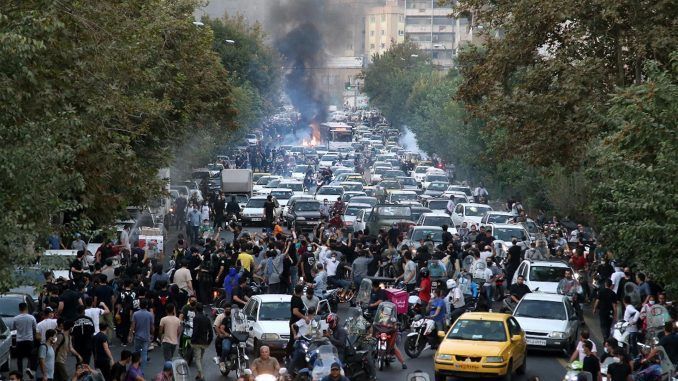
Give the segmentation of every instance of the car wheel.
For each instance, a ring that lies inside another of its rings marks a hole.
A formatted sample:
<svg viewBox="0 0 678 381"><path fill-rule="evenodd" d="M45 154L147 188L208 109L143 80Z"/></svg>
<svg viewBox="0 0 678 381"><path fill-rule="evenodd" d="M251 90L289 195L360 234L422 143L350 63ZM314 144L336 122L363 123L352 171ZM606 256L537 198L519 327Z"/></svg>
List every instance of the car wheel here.
<svg viewBox="0 0 678 381"><path fill-rule="evenodd" d="M501 378L499 378L503 381L512 381L513 371L513 367L512 358L509 362L507 369L507 373Z"/></svg>
<svg viewBox="0 0 678 381"><path fill-rule="evenodd" d="M446 381L447 379L447 377L437 372L436 371L434 375L435 381Z"/></svg>
<svg viewBox="0 0 678 381"><path fill-rule="evenodd" d="M527 361L527 353L525 353L523 362L520 367L516 370L516 373L519 375L523 375L526 373Z"/></svg>

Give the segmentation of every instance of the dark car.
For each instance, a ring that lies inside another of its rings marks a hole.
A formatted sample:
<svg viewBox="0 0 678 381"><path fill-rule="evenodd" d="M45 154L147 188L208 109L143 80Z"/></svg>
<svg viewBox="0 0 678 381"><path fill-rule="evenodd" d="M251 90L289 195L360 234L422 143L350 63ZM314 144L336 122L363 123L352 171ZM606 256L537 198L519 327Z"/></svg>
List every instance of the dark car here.
<svg viewBox="0 0 678 381"><path fill-rule="evenodd" d="M395 224L399 226L401 231L405 231L410 226L414 225L414 222L412 214L412 207L406 205L394 204L379 204L374 206L367 223L368 228L371 234L377 234L380 229L388 229Z"/></svg>
<svg viewBox="0 0 678 381"><path fill-rule="evenodd" d="M307 200L303 199L301 200L297 200L285 216L287 226L290 228L294 225L298 228L302 229L312 229L319 224L321 220L320 207L321 205L319 201L315 200Z"/></svg>

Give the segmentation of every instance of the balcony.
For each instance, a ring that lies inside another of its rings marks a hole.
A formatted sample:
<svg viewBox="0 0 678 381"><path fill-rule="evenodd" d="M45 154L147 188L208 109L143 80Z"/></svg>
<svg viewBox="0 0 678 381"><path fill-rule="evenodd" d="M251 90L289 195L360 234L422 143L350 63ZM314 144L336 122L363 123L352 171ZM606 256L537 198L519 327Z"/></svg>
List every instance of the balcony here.
<svg viewBox="0 0 678 381"><path fill-rule="evenodd" d="M453 8L434 8L433 10L429 7L427 8L409 8L405 9L405 17L412 16L440 16L445 17L453 13Z"/></svg>
<svg viewBox="0 0 678 381"><path fill-rule="evenodd" d="M432 29L434 34L439 33L455 33L455 25L438 25L434 24L432 27L430 24L426 25L422 24L415 25L405 25L405 34L418 33L431 33Z"/></svg>

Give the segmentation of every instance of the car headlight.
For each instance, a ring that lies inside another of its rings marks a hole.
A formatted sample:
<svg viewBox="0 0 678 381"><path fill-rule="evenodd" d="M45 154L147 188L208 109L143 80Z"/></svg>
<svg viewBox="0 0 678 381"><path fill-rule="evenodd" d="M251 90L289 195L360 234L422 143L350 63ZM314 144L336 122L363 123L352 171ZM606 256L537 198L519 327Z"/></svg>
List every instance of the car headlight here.
<svg viewBox="0 0 678 381"><path fill-rule="evenodd" d="M448 354L438 354L437 357L437 359L442 360L450 360L452 359L452 355Z"/></svg>
<svg viewBox="0 0 678 381"><path fill-rule="evenodd" d="M549 338L558 339L563 339L565 338L565 334L564 332L560 332L554 331L555 332L551 332L548 336Z"/></svg>
<svg viewBox="0 0 678 381"><path fill-rule="evenodd" d="M264 341L268 341L279 340L280 338L280 336L278 334L274 333L266 333L262 334L262 340Z"/></svg>
<svg viewBox="0 0 678 381"><path fill-rule="evenodd" d="M501 356L489 356L486 358L486 362L489 363L502 363L504 362L504 358Z"/></svg>
<svg viewBox="0 0 678 381"><path fill-rule="evenodd" d="M297 221L304 221L307 219L304 217L299 216L301 217L297 217Z"/></svg>

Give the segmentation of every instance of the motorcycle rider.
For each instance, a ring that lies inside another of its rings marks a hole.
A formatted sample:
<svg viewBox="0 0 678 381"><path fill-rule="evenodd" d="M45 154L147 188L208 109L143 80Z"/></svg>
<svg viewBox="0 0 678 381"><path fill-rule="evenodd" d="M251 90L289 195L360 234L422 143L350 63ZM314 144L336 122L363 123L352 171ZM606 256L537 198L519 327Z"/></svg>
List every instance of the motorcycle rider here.
<svg viewBox="0 0 678 381"><path fill-rule="evenodd" d="M444 331L445 322L446 314L446 306L443 297L443 291L441 288L437 288L435 292L435 296L430 302L430 316L435 322L436 329L439 331ZM437 335L435 336L436 342L436 348L437 346Z"/></svg>
<svg viewBox="0 0 678 381"><path fill-rule="evenodd" d="M337 350L339 355L339 359L343 362L345 362L346 346L348 337L348 333L345 328L341 327L339 324L339 316L333 313L331 313L327 316L326 320L329 330L323 332L324 336L328 338L331 344L335 346Z"/></svg>
<svg viewBox="0 0 678 381"><path fill-rule="evenodd" d="M221 348L219 366L221 371L225 372L225 362L229 355L232 347L231 324L231 312L232 308L230 305L226 305L223 312L215 318L214 327L217 337L215 341L216 348Z"/></svg>
<svg viewBox="0 0 678 381"><path fill-rule="evenodd" d="M388 300L385 290L381 289L378 282L374 282L372 285L372 290L370 298L370 302L368 306L368 311L373 315L380 303Z"/></svg>
<svg viewBox="0 0 678 381"><path fill-rule="evenodd" d="M580 291L580 287L578 282L575 278L574 280L572 272L570 269L566 269L564 273L564 278L559 281L557 288L557 293L563 295L570 297L573 305L574 306L578 316L579 316L581 320L582 315L581 312L581 307L578 301L577 295Z"/></svg>
<svg viewBox="0 0 678 381"><path fill-rule="evenodd" d="M446 283L447 288L449 292L446 298L447 302L447 316L451 319L453 313L458 309L462 309L465 305L465 299L460 287L458 287L457 282L453 279L448 279ZM450 320L449 324L453 324L454 322Z"/></svg>
<svg viewBox="0 0 678 381"><path fill-rule="evenodd" d="M668 357L674 365L678 365L678 332L675 332L675 321L669 321L664 324L664 336L659 340L658 345L664 348ZM643 363L653 359L657 355L658 351L657 346L655 346L648 355L644 357L641 361Z"/></svg>
<svg viewBox="0 0 678 381"><path fill-rule="evenodd" d="M431 287L432 287L429 270L426 268L420 268L420 282L418 290L418 295L421 301L426 305L431 301Z"/></svg>

